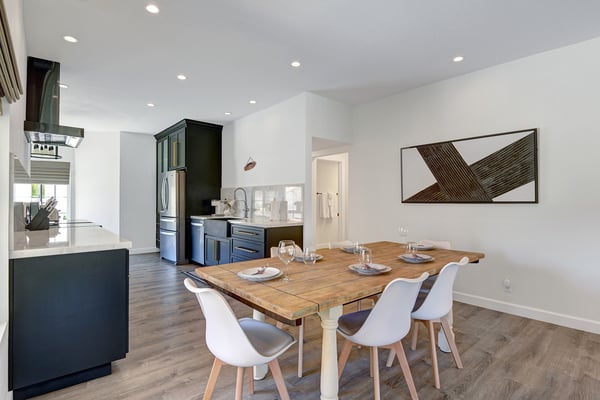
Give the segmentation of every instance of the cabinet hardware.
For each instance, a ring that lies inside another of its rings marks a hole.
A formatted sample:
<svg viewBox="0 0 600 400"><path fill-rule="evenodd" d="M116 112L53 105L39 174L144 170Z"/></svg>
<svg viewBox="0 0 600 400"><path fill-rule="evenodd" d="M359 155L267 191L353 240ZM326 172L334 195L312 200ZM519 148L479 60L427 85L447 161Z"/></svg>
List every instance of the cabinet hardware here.
<svg viewBox="0 0 600 400"><path fill-rule="evenodd" d="M236 245L235 249L238 250L248 253L258 253L258 251L256 250L246 248L237 246Z"/></svg>
<svg viewBox="0 0 600 400"><path fill-rule="evenodd" d="M250 236L256 236L259 235L255 232L252 232L246 231L238 230L234 233L238 234Z"/></svg>

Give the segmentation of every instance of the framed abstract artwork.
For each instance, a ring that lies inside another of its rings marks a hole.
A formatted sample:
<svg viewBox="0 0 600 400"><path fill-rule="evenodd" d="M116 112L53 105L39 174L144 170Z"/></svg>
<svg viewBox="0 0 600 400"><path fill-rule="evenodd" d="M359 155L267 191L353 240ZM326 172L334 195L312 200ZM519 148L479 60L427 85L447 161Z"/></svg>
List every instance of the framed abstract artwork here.
<svg viewBox="0 0 600 400"><path fill-rule="evenodd" d="M401 197L403 203L538 203L537 129L521 130L487 135L470 138L406 147L401 149Z"/></svg>

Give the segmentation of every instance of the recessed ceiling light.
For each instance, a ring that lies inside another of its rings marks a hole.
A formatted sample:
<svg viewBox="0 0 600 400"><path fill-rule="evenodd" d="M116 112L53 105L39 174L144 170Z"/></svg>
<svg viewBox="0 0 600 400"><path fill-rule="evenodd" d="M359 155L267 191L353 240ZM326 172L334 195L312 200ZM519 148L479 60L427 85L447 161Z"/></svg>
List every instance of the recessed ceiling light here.
<svg viewBox="0 0 600 400"><path fill-rule="evenodd" d="M71 43L76 43L78 42L78 38L77 40L76 38L72 36L67 35L63 37L64 40Z"/></svg>
<svg viewBox="0 0 600 400"><path fill-rule="evenodd" d="M69 88L69 86L68 85L63 83L59 83L59 87L65 89Z"/></svg>
<svg viewBox="0 0 600 400"><path fill-rule="evenodd" d="M301 63L298 61L292 61L290 65L295 68L297 68L301 66Z"/></svg>
<svg viewBox="0 0 600 400"><path fill-rule="evenodd" d="M462 56L457 56L453 58L453 61L458 63L459 62L463 61L464 59L464 57Z"/></svg>
<svg viewBox="0 0 600 400"><path fill-rule="evenodd" d="M231 112L223 112L225 113L223 114L228 116L232 114Z"/></svg>
<svg viewBox="0 0 600 400"><path fill-rule="evenodd" d="M177 75L177 79L181 80L185 80L188 78L184 75L182 74L178 74L180 75Z"/></svg>
<svg viewBox="0 0 600 400"><path fill-rule="evenodd" d="M156 106L155 105L154 103L153 103L147 103L147 106L151 108Z"/></svg>
<svg viewBox="0 0 600 400"><path fill-rule="evenodd" d="M146 6L146 10L150 13L155 14L159 13L160 10L159 9L156 5L152 4L149 4Z"/></svg>
<svg viewBox="0 0 600 400"><path fill-rule="evenodd" d="M250 99L249 104L255 104L258 102L255 100L251 100Z"/></svg>

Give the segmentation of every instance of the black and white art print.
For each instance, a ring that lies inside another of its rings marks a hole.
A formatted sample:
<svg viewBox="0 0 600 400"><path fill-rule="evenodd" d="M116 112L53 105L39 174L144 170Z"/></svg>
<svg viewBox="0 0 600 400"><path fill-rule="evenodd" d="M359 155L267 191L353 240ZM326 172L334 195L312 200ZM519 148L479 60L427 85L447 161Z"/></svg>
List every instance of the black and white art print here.
<svg viewBox="0 0 600 400"><path fill-rule="evenodd" d="M537 129L522 130L402 148L401 153L401 194L403 203L538 203Z"/></svg>

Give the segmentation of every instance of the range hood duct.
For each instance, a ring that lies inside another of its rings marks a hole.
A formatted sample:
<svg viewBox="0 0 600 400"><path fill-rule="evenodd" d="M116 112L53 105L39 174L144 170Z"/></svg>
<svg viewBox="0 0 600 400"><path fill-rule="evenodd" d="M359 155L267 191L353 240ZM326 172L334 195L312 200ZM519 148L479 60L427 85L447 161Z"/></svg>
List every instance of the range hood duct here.
<svg viewBox="0 0 600 400"><path fill-rule="evenodd" d="M28 57L27 69L26 116L24 123L24 131L28 142L49 145L75 147L79 145L84 136L84 129L59 125L60 84L60 63L32 57Z"/></svg>

